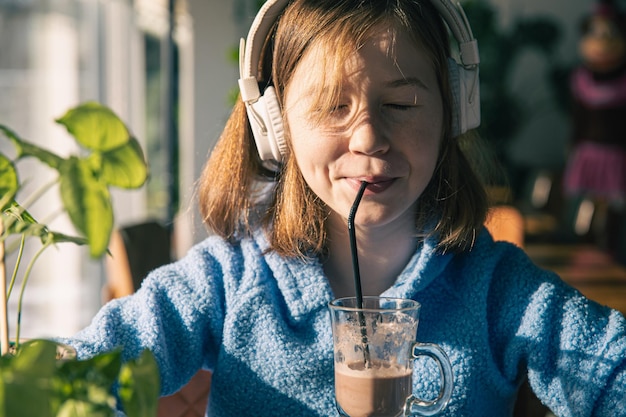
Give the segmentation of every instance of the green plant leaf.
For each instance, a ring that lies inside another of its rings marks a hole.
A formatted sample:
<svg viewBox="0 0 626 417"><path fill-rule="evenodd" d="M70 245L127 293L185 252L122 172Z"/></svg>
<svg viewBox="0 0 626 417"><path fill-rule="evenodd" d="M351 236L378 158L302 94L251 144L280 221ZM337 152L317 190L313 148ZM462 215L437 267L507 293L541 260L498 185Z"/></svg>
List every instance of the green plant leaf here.
<svg viewBox="0 0 626 417"><path fill-rule="evenodd" d="M55 121L66 127L69 133L73 135L78 142L83 146L89 149L97 151L107 151L118 147L129 141L129 134L125 125L113 111L107 107L95 102L87 102L69 110L67 113Z"/></svg>
<svg viewBox="0 0 626 417"><path fill-rule="evenodd" d="M91 386L103 387L107 391L111 389L116 380L122 364L121 353L118 349L113 351L107 352L99 354L89 359L83 360L74 360L62 362L59 369L59 374L63 375L64 379L71 382L80 381L85 384L84 388Z"/></svg>
<svg viewBox="0 0 626 417"><path fill-rule="evenodd" d="M58 345L54 342L46 340L36 340L23 343L18 350L16 355L7 355L0 357L0 416L75 417L113 417L116 404L113 388L115 383L119 384L119 396L128 417L156 417L160 382L157 364L152 353L146 349L139 358L122 365L122 355L119 349L99 354L87 360L65 359L57 360Z"/></svg>
<svg viewBox="0 0 626 417"><path fill-rule="evenodd" d="M89 401L74 399L69 399L62 404L57 412L56 417L112 417L115 415L112 407L99 404L94 404Z"/></svg>
<svg viewBox="0 0 626 417"><path fill-rule="evenodd" d="M47 399L53 394L53 382L56 365L56 343L42 340L33 340L20 345L15 355L5 355L0 364L0 415L7 416L29 416L54 417L55 413Z"/></svg>
<svg viewBox="0 0 626 417"><path fill-rule="evenodd" d="M57 345L55 342L44 340L32 340L21 344L17 351L12 364L14 370L25 375L30 375L38 377L47 377L53 374L56 367L56 359Z"/></svg>
<svg viewBox="0 0 626 417"><path fill-rule="evenodd" d="M18 158L23 158L29 156L37 158L42 162L55 169L57 169L63 158L49 151L22 139L13 131L6 126L0 125L0 129L10 141L14 144Z"/></svg>
<svg viewBox="0 0 626 417"><path fill-rule="evenodd" d="M113 226L113 213L109 191L106 184L94 175L90 165L86 160L70 157L60 168L60 186L61 198L71 220L74 225L87 239L92 257L97 258L106 252L109 239Z"/></svg>
<svg viewBox="0 0 626 417"><path fill-rule="evenodd" d="M144 350L140 357L123 365L119 377L119 394L124 410L129 417L154 417L157 413L157 407L160 388L160 379L156 362L152 353L148 350Z"/></svg>
<svg viewBox="0 0 626 417"><path fill-rule="evenodd" d="M50 239L55 243L73 243L79 245L88 245L89 241L86 238L82 237L66 235L66 234L58 232L49 232L48 237Z"/></svg>
<svg viewBox="0 0 626 417"><path fill-rule="evenodd" d="M3 211L3 223L4 229L8 231L11 234L24 234L28 236L37 236L41 238L47 234L46 226L40 224L21 206L17 202L13 201Z"/></svg>
<svg viewBox="0 0 626 417"><path fill-rule="evenodd" d="M128 142L118 147L102 153L99 158L101 171L100 174L103 180L110 185L126 189L137 188L143 185L147 179L148 171L142 150L138 142L135 138L131 138Z"/></svg>
<svg viewBox="0 0 626 417"><path fill-rule="evenodd" d="M112 389L121 368L121 354L119 350L102 353L86 360L74 360L64 361L60 364L58 372L60 383L57 388L60 413L69 416L110 416L116 403Z"/></svg>
<svg viewBox="0 0 626 417"><path fill-rule="evenodd" d="M81 245L89 244L86 238L73 236L58 232L50 231L47 226L39 223L22 207L17 202L12 202L12 204L4 210L3 223L4 229L11 234L21 234L27 237L38 237L44 245L48 242L55 243L62 243L69 242Z"/></svg>
<svg viewBox="0 0 626 417"><path fill-rule="evenodd" d="M13 199L19 187L17 172L12 162L4 155L0 153L0 210L7 208Z"/></svg>
<svg viewBox="0 0 626 417"><path fill-rule="evenodd" d="M39 379L32 378L17 374L9 370L2 369L0 372L0 416L26 416L49 417L55 417L56 413L51 408L47 400L50 394L50 390L46 387L41 387L39 383Z"/></svg>

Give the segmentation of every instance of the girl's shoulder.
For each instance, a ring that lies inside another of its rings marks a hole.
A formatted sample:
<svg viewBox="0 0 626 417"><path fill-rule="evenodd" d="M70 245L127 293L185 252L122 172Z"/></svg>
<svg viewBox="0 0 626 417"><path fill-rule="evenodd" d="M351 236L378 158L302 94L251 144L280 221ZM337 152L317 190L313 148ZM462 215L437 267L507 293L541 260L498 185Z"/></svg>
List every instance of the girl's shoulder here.
<svg viewBox="0 0 626 417"><path fill-rule="evenodd" d="M467 290L487 295L497 294L501 297L511 297L516 298L515 294L530 293L542 287L560 287L564 284L555 273L543 269L536 265L522 247L506 241L495 241L485 228L478 236L472 249L455 256L454 262L456 274L459 278L450 278L459 281L458 285L465 286Z"/></svg>
<svg viewBox="0 0 626 417"><path fill-rule="evenodd" d="M231 239L227 239L217 235L210 235L193 246L182 259L190 258L197 262L199 259L208 261L211 260L219 262L238 262L242 261L242 257L264 257L269 249L269 245L262 231L257 231L252 234L241 234Z"/></svg>
<svg viewBox="0 0 626 417"><path fill-rule="evenodd" d="M502 240L495 240L485 227L478 236L472 248L464 253L462 257L470 264L472 268L483 269L491 269L503 272L508 269L515 270L535 267L522 247L515 243Z"/></svg>

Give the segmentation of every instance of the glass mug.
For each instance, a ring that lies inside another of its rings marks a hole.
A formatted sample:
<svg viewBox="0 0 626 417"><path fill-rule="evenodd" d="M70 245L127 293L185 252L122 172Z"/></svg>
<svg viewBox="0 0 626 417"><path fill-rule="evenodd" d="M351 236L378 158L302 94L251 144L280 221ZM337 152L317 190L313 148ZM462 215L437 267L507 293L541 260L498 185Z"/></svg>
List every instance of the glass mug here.
<svg viewBox="0 0 626 417"><path fill-rule="evenodd" d="M343 416L360 417L432 416L442 411L450 400L453 387L453 376L450 362L446 354L438 345L415 342L419 318L420 303L409 299L378 297L363 297L362 308L358 308L355 296L333 300L329 305L331 315L334 350L335 394L338 412ZM413 361L422 354L431 358L438 364L442 379L439 395L434 400L421 400L412 394Z"/></svg>

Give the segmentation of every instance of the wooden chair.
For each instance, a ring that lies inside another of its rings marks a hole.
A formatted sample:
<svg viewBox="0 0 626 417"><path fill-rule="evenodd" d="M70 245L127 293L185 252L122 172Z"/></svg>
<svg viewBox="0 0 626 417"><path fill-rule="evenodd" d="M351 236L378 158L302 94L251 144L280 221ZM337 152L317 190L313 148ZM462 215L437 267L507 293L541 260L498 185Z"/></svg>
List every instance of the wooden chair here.
<svg viewBox="0 0 626 417"><path fill-rule="evenodd" d="M507 241L515 244L521 248L524 248L525 234L525 230L524 217L518 209L510 205L497 205L492 207L488 215L485 225L495 240Z"/></svg>
<svg viewBox="0 0 626 417"><path fill-rule="evenodd" d="M140 287L141 282L150 271L172 261L171 250L171 234L169 230L158 222L151 221L126 227L116 231L112 234L109 248L111 255L106 259L107 281L103 289L103 301L132 294ZM177 392L169 396L160 397L157 417L203 417L206 410L211 383L211 373L204 370L199 370L186 385Z"/></svg>

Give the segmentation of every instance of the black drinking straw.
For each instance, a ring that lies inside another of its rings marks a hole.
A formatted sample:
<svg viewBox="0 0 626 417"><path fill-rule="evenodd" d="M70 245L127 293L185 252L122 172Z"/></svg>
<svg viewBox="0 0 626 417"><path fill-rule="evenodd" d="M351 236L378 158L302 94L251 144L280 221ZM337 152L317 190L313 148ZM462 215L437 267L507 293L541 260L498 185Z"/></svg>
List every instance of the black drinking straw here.
<svg viewBox="0 0 626 417"><path fill-rule="evenodd" d="M361 329L362 341L364 348L364 364L366 367L370 367L370 358L369 351L365 318L361 310L363 307L363 300L359 266L355 231L354 226L354 220L356 213L358 207L364 192L368 184L366 181L362 181L361 185L350 211L348 218L348 229L349 233L352 259L357 308L359 309L358 313Z"/></svg>
<svg viewBox="0 0 626 417"><path fill-rule="evenodd" d="M361 185L350 211L348 218L348 228L350 239L351 250L354 279L356 298L357 304L357 308L361 309L363 300L359 266L354 221L358 207L364 192L368 184L366 181L362 181Z"/></svg>

